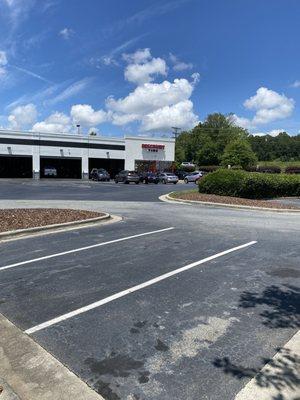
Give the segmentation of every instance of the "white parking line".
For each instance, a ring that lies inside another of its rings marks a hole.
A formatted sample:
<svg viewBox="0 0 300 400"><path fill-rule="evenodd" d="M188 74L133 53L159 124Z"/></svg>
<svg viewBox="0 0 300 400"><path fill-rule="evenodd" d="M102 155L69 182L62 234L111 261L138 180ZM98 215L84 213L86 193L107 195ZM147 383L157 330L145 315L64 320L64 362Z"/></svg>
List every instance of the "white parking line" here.
<svg viewBox="0 0 300 400"><path fill-rule="evenodd" d="M172 230L176 228L173 227L169 227L169 228L160 229L160 230L151 231L122 238L117 239L92 245L79 248L66 251L45 256L37 258L16 263L0 267L0 271L1 271L32 263L43 260L61 256L82 251L106 245L124 241L136 238L154 234Z"/></svg>
<svg viewBox="0 0 300 400"><path fill-rule="evenodd" d="M178 274L182 272L186 271L199 265L225 255L244 248L248 247L257 243L257 241L252 241L242 245L232 248L200 260L164 274L140 284L132 287L98 301L77 309L35 326L25 331L28 335L44 329L61 322L88 311L96 308L132 293L152 285L156 283Z"/></svg>

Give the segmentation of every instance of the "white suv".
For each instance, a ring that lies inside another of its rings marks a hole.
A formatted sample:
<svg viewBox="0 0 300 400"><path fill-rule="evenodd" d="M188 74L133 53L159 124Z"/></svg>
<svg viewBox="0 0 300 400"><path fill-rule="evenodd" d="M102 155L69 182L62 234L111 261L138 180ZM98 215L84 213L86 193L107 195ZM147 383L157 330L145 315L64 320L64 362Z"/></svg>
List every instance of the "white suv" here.
<svg viewBox="0 0 300 400"><path fill-rule="evenodd" d="M200 171L197 171L193 172L185 176L184 181L187 185L189 182L193 182L197 184L197 182L203 175L204 174Z"/></svg>

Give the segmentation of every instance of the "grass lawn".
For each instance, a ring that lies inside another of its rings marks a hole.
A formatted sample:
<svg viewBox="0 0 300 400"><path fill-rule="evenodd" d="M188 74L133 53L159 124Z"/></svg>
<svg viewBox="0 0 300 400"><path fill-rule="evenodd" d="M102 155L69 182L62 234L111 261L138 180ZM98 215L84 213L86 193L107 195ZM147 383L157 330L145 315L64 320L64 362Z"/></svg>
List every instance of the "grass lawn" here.
<svg viewBox="0 0 300 400"><path fill-rule="evenodd" d="M290 161L286 162L280 161L259 161L258 164L260 166L279 166L283 172L285 168L291 166L300 166L300 160L298 161Z"/></svg>

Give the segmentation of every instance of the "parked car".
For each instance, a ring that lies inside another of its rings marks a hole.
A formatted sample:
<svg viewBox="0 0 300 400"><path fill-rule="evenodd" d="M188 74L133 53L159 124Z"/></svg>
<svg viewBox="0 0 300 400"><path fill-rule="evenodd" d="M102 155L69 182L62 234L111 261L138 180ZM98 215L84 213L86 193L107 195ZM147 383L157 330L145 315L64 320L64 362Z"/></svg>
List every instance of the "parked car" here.
<svg viewBox="0 0 300 400"><path fill-rule="evenodd" d="M159 182L159 180L158 175L153 172L145 172L147 173L142 173L141 176L140 181L146 184L151 183L158 184Z"/></svg>
<svg viewBox="0 0 300 400"><path fill-rule="evenodd" d="M188 168L195 168L195 164L191 162L182 162L181 165L181 167Z"/></svg>
<svg viewBox="0 0 300 400"><path fill-rule="evenodd" d="M185 176L184 181L187 184L191 182L197 183L197 182L203 175L201 171L197 171L193 172Z"/></svg>
<svg viewBox="0 0 300 400"><path fill-rule="evenodd" d="M132 171L124 170L120 172L115 176L115 183L122 182L126 184L130 184L128 183L133 182L136 184L139 184L140 182L140 177L136 171Z"/></svg>
<svg viewBox="0 0 300 400"><path fill-rule="evenodd" d="M110 175L105 169L101 168L99 169L96 168L92 169L90 176L92 180L101 181L110 181Z"/></svg>
<svg viewBox="0 0 300 400"><path fill-rule="evenodd" d="M182 170L177 170L175 174L180 180L184 180L185 176L189 174L189 172Z"/></svg>
<svg viewBox="0 0 300 400"><path fill-rule="evenodd" d="M44 176L51 177L57 177L57 169L55 167L47 166L44 169Z"/></svg>
<svg viewBox="0 0 300 400"><path fill-rule="evenodd" d="M177 176L172 173L160 173L159 176L159 181L165 184L170 183L177 184L178 180L179 180Z"/></svg>

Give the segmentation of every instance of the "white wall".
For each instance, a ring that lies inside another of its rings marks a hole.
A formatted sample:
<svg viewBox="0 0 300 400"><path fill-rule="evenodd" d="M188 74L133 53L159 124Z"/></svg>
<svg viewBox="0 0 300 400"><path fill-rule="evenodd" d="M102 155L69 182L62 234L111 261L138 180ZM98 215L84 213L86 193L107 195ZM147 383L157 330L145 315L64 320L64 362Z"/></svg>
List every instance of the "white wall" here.
<svg viewBox="0 0 300 400"><path fill-rule="evenodd" d="M40 157L69 157L82 159L82 172L83 176L87 176L88 172L88 158L98 158L125 159L125 169L131 170L135 168L135 160L147 160L174 161L175 142L174 139L137 137L113 138L93 137L81 136L74 134L49 134L34 132L0 131L0 138L57 141L62 141L64 145L60 147L54 146L45 146L18 144L4 144L0 143L0 155L17 155L15 156L29 155L33 156L33 165L34 175L38 178L40 166ZM119 150L68 147L68 142L89 143L119 145L125 145L125 151ZM164 149L160 149L156 152L151 152L142 148L142 144L155 144L164 145Z"/></svg>
<svg viewBox="0 0 300 400"><path fill-rule="evenodd" d="M126 156L125 157L125 169L132 170L135 168L135 160L166 161L174 161L175 153L175 139L154 138L140 137L125 137ZM164 149L160 149L156 152L152 152L142 148L142 144L152 144L165 145Z"/></svg>

